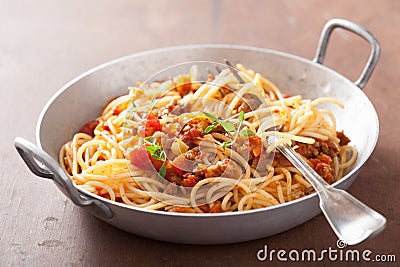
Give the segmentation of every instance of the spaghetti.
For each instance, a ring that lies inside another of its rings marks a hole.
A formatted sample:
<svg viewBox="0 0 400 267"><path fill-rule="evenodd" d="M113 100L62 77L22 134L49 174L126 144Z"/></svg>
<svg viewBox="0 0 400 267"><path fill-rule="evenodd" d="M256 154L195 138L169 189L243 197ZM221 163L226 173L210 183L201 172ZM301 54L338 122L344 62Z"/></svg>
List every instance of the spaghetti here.
<svg viewBox="0 0 400 267"><path fill-rule="evenodd" d="M149 83L139 83L137 87L129 87L129 93L111 100L103 110L101 116L94 121L87 123L72 139L61 148L59 155L59 163L70 175L77 187L111 200L146 209L197 213L239 211L262 208L295 200L312 192L312 186L295 167L275 149L278 144L268 145L266 138L273 135L282 137L281 142L289 143L317 173L329 183L333 183L345 175L346 171L356 160L357 152L343 132L337 132L335 116L328 110L317 108L320 103L328 102L343 108L342 103L330 98L304 99L299 95L293 96L283 95L275 85L260 74L238 64L237 68L245 83L241 83L228 67L215 76L210 73L207 81L198 82L199 69L193 65L189 74L176 76L166 80Z"/></svg>

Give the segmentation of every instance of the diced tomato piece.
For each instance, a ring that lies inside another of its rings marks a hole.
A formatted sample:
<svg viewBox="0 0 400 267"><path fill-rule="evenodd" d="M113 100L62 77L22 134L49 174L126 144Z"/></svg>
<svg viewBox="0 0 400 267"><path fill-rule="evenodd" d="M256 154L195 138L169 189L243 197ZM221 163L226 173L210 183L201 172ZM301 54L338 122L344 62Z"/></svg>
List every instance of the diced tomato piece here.
<svg viewBox="0 0 400 267"><path fill-rule="evenodd" d="M316 165L321 162L320 161L320 160L313 158L311 158L310 160L309 158L310 166L315 170Z"/></svg>
<svg viewBox="0 0 400 267"><path fill-rule="evenodd" d="M130 156L131 164L141 169L150 170L156 169L158 172L163 164L163 161L158 160L153 158L149 152L147 150L145 146L138 146L131 152Z"/></svg>
<svg viewBox="0 0 400 267"><path fill-rule="evenodd" d="M250 136L248 137L249 143L251 150L252 156L257 157L261 154L263 146L261 139L257 136Z"/></svg>
<svg viewBox="0 0 400 267"><path fill-rule="evenodd" d="M223 212L222 208L220 203L216 203L213 207L213 208L210 209L209 213L218 213Z"/></svg>
<svg viewBox="0 0 400 267"><path fill-rule="evenodd" d="M154 158L150 156L150 159L153 166L158 172L163 164L163 161L155 159Z"/></svg>
<svg viewBox="0 0 400 267"><path fill-rule="evenodd" d="M85 124L79 131L81 133L85 133L93 137L94 135L94 131L97 126L99 123L98 121L94 120L95 121L91 121Z"/></svg>
<svg viewBox="0 0 400 267"><path fill-rule="evenodd" d="M325 154L321 153L318 157L319 160L324 163L329 165L330 163L331 165L332 160L333 159L329 156Z"/></svg>
<svg viewBox="0 0 400 267"><path fill-rule="evenodd" d="M319 159L310 159L310 165L326 182L330 184L331 183L334 176L334 172L330 165L323 162Z"/></svg>
<svg viewBox="0 0 400 267"><path fill-rule="evenodd" d="M186 173L188 172L175 165L173 165L173 169L176 174L181 176L185 174Z"/></svg>
<svg viewBox="0 0 400 267"><path fill-rule="evenodd" d="M154 115L150 113L147 118L146 120L145 129L145 137L152 136L155 132L163 130L160 122L158 118Z"/></svg>
<svg viewBox="0 0 400 267"><path fill-rule="evenodd" d="M121 109L120 111L117 107L115 109L114 107L113 114L113 115L117 115L117 116L121 113Z"/></svg>
<svg viewBox="0 0 400 267"><path fill-rule="evenodd" d="M171 212L187 213L196 213L196 212L193 208L187 207L176 206L172 208L168 211Z"/></svg>
<svg viewBox="0 0 400 267"><path fill-rule="evenodd" d="M145 146L136 146L138 147L134 148L130 154L130 158L131 164L141 169L150 170L154 168L151 161L151 156L149 152L147 150Z"/></svg>

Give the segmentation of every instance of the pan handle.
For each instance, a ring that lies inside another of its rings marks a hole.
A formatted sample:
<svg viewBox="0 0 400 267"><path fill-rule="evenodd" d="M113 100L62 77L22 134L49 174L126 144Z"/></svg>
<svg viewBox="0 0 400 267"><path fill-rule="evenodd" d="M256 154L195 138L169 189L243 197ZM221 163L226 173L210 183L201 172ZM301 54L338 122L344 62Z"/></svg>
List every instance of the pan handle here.
<svg viewBox="0 0 400 267"><path fill-rule="evenodd" d="M379 43L375 37L367 30L361 26L357 24L347 20L339 19L332 19L327 22L322 31L320 37L318 46L315 57L313 61L317 63L322 64L324 59L329 39L332 33L335 28L342 28L352 32L359 36L368 41L371 47L371 52L367 63L358 80L353 83L361 89L363 89L370 77L376 65L380 55L380 47Z"/></svg>
<svg viewBox="0 0 400 267"><path fill-rule="evenodd" d="M54 180L68 198L75 204L88 210L96 216L102 219L109 219L113 217L113 214L110 208L105 204L99 200L90 198L86 196L81 195L74 186L68 174L60 167L58 163L45 152L24 138L18 137L14 141L14 145L21 157L32 172L37 176Z"/></svg>

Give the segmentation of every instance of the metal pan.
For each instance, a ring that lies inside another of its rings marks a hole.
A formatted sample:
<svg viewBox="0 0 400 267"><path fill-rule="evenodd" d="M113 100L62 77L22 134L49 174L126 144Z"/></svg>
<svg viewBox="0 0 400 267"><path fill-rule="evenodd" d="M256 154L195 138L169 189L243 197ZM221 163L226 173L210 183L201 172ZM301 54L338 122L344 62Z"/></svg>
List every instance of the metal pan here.
<svg viewBox="0 0 400 267"><path fill-rule="evenodd" d="M101 65L84 73L61 88L48 102L41 113L37 126L37 147L22 138L15 139L15 145L19 153L32 172L41 177L52 179L65 195L74 203L108 223L126 231L153 239L190 244L217 244L238 242L265 237L287 230L305 222L320 213L316 193L285 204L256 210L218 214L184 214L145 210L110 201L93 194L76 189L66 173L62 170L57 162L59 148L86 122L98 116L102 106L110 97L126 93L127 87L137 80L145 80L152 74L169 66L189 61L203 60L221 62L226 58L235 63L239 62L260 72L274 82L283 91L292 95L300 94L305 98L332 97L344 103L345 109L329 106L337 118L337 129L344 129L359 153L355 166L346 176L333 185L338 188L347 189L356 178L363 165L372 153L378 139L379 125L375 109L362 90L370 77L379 57L380 49L377 40L366 30L360 26L348 21L335 19L328 22L323 29L315 58L311 60L280 52L259 48L229 45L194 45L154 50L123 57ZM367 40L371 46L371 55L359 79L353 83L338 73L322 65L329 38L335 27L345 28Z"/></svg>

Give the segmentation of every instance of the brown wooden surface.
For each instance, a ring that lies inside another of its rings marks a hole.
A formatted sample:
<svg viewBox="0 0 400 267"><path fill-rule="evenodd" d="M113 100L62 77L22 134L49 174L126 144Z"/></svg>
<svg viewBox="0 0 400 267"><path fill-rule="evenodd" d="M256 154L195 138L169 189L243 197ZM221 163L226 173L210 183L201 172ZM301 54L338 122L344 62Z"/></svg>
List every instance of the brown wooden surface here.
<svg viewBox="0 0 400 267"><path fill-rule="evenodd" d="M64 197L50 181L38 178L31 174L16 153L12 145L13 137L22 136L34 141L35 124L41 109L52 94L65 83L87 69L114 58L144 50L172 45L196 43L226 43L258 46L282 51L308 58L313 58L320 31L327 20L336 17L350 19L369 29L380 41L382 48L381 58L372 78L364 90L376 107L380 120L380 138L374 153L349 191L368 205L383 213L388 219L387 229L378 236L353 248L370 249L375 253L396 254L398 265L400 261L399 185L400 173L399 79L400 55L400 1L349 1L345 0L335 1L154 1L102 1L5 1L0 1L0 92L1 96L0 183L0 266L18 265L41 266L116 266L120 265L143 266L228 266L265 265L273 266L270 262L257 262L256 252L265 245L275 249L313 248L317 250L335 246L336 238L322 215L296 228L274 236L244 243L218 246L189 246L159 242L129 234L112 227L81 210ZM369 53L368 45L359 38L338 30L333 36L325 63L352 79L357 78ZM326 261L321 266L344 264ZM393 262L383 266L396 266ZM363 265L352 262L350 266ZM377 263L367 263L367 267Z"/></svg>

